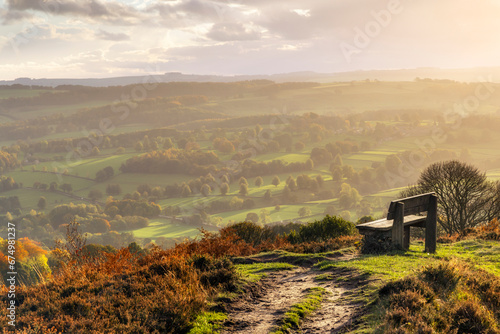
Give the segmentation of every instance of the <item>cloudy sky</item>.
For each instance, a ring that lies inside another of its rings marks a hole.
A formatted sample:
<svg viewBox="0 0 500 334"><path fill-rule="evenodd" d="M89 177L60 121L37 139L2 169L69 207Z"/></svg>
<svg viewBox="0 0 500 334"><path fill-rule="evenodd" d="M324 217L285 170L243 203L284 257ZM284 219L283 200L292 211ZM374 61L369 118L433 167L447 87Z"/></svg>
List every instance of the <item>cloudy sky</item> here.
<svg viewBox="0 0 500 334"><path fill-rule="evenodd" d="M20 77L45 78L72 77L104 77L176 71L185 73L230 75L235 74L268 74L300 71L339 72L362 69L388 69L426 67L456 68L484 66L500 66L500 0L142 0L0 0L0 80L8 80Z"/></svg>

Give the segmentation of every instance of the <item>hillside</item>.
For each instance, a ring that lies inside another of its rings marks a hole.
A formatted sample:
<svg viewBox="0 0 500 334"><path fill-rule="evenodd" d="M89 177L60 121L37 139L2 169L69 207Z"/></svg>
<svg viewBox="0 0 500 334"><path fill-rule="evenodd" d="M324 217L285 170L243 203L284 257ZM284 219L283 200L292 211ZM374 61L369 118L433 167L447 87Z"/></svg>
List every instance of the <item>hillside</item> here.
<svg viewBox="0 0 500 334"><path fill-rule="evenodd" d="M333 73L297 72L267 75L239 75L227 76L186 74L178 72L171 72L163 74L150 73L146 74L156 82L234 82L254 80L271 80L277 82L339 82L344 82L364 80L393 81L412 81L416 78L442 79L466 82L474 82L480 77L486 77L498 78L499 67L478 67L476 68L454 69L427 68L384 70L374 70L356 71ZM97 87L120 86L143 83L144 76L130 76L128 77L100 78L96 79L86 78L58 78L48 79L18 78L14 80L0 80L0 85L17 85L54 87L62 85L77 85Z"/></svg>
<svg viewBox="0 0 500 334"><path fill-rule="evenodd" d="M139 332L162 333L265 333L305 332L320 333L331 331L339 333L448 333L497 333L500 320L499 296L500 286L498 249L500 232L498 221L472 230L465 235L441 239L436 254L424 254L422 241L415 239L408 252L394 251L387 254L364 255L355 250L360 238L343 236L331 239L327 242L290 242L283 238L255 239L260 233L248 233L249 224L223 230L220 236L207 234L198 242L186 242L166 251L155 249L147 251L129 247L114 253L86 253L71 252L67 245L53 253L55 257L68 259L47 283L17 288L17 333L87 333L93 331L131 333ZM6 319L8 299L6 293L2 297L2 314ZM9 332L4 323L3 332Z"/></svg>
<svg viewBox="0 0 500 334"><path fill-rule="evenodd" d="M425 79L410 82L276 83L265 79L232 83L178 82L106 87L61 86L51 87L6 86L0 89L0 119L1 173L10 185L0 189L3 203L0 218L5 221L7 213L17 221L25 221L19 232L50 247L55 239L63 237L66 224L75 216L94 243L107 242L118 248L135 241L143 246L151 242L167 247L199 233L197 229L203 227L212 231L231 223L248 220L265 224L320 219L327 214L336 215L355 221L365 216L379 217L384 214L387 202L397 197L402 188L414 182L423 168L436 161L455 159L472 163L487 173L491 180L499 179L500 159L496 145L500 120L496 107L500 101L497 84L483 83L468 84L444 80ZM120 200L151 203L160 207L160 215L148 215L139 210L124 210L118 206L105 204L109 197ZM490 93L470 114L465 104L478 90L482 93ZM61 205L66 215L51 212ZM131 213L136 218L123 218Z"/></svg>

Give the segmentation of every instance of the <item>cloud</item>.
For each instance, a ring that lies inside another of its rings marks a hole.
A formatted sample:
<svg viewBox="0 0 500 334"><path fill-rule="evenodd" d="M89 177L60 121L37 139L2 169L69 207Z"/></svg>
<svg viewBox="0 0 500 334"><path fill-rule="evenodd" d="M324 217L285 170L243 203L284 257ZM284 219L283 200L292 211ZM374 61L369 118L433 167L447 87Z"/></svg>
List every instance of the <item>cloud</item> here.
<svg viewBox="0 0 500 334"><path fill-rule="evenodd" d="M124 33L114 33L99 29L99 31L94 35L98 38L103 40L114 41L126 41L131 39L130 36Z"/></svg>
<svg viewBox="0 0 500 334"><path fill-rule="evenodd" d="M2 24L7 25L28 19L32 18L32 14L23 11L13 10L0 10L0 16L2 20Z"/></svg>
<svg viewBox="0 0 500 334"><path fill-rule="evenodd" d="M240 22L244 19L241 6L235 7L232 3L207 0L186 0L182 1L167 1L159 2L148 7L146 11L150 13L158 13L159 20L163 26L172 27L182 27L205 23Z"/></svg>
<svg viewBox="0 0 500 334"><path fill-rule="evenodd" d="M212 27L206 36L211 39L217 41L235 41L256 40L261 37L261 33L257 31L245 28L242 24L238 23L215 23Z"/></svg>
<svg viewBox="0 0 500 334"><path fill-rule="evenodd" d="M39 1L41 0L7 0L9 11L26 11L30 10L52 15L64 15L86 17L111 23L118 24L128 24L137 23L137 19L143 18L142 12L131 6L128 6L116 1L102 2L99 0L71 0L67 1L49 0Z"/></svg>

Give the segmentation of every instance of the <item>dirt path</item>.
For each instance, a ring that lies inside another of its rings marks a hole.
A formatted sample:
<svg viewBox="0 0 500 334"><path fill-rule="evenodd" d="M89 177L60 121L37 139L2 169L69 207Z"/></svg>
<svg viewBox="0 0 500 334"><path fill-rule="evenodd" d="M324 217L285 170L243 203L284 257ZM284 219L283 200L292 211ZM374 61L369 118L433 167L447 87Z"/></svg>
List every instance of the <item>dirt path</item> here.
<svg viewBox="0 0 500 334"><path fill-rule="evenodd" d="M299 268L289 271L273 272L259 282L258 286L249 294L230 305L228 320L222 333L263 334L269 333L277 325L277 321L281 319L290 306L299 302L304 298L310 288L323 287L330 293L325 296L320 309L306 319L301 327L301 333L335 333L349 325L358 307L338 300L347 292L351 290L352 284L340 284L334 280L318 281L314 277L325 273L311 268Z"/></svg>

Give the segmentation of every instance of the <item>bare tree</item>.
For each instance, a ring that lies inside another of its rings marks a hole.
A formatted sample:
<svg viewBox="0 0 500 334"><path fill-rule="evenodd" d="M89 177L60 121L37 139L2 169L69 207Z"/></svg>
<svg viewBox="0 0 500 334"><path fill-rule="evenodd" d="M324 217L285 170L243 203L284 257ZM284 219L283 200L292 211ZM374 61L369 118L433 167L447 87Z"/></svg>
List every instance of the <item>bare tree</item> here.
<svg viewBox="0 0 500 334"><path fill-rule="evenodd" d="M497 201L500 197L500 190L499 186L487 181L486 175L477 168L468 164L454 160L450 161L440 162L432 164L423 171L416 185L409 187L401 192L401 196L406 197L428 192L435 192L438 197L438 221L446 233L451 234L460 232L468 228L473 227L498 215L499 211L499 204L495 200L495 195Z"/></svg>
<svg viewBox="0 0 500 334"><path fill-rule="evenodd" d="M79 262L83 261L84 253L84 249L86 244L87 238L87 233L83 234L79 229L80 224L75 221L73 221L66 226L66 242L56 239L54 249L58 249L66 253L69 257L69 259L59 259L62 260L69 260L73 259Z"/></svg>
<svg viewBox="0 0 500 334"><path fill-rule="evenodd" d="M493 182L488 182L488 195L491 199L489 203L486 208L486 221L490 221L496 218L500 218L500 181L495 181Z"/></svg>

